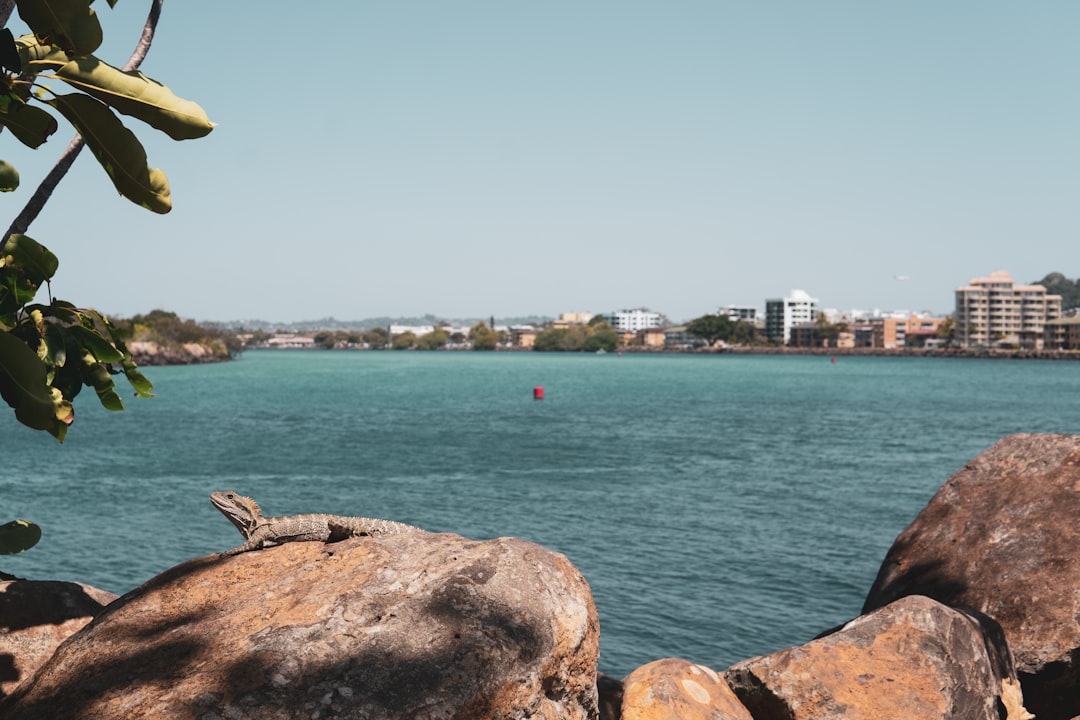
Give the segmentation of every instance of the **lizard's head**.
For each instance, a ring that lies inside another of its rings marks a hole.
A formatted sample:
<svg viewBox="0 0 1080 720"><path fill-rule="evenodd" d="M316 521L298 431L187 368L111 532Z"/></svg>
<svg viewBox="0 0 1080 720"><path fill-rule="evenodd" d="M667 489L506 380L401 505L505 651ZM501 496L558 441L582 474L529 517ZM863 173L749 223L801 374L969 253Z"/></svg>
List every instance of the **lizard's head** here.
<svg viewBox="0 0 1080 720"><path fill-rule="evenodd" d="M242 534L245 538L249 538L254 530L261 515L259 507L254 500L232 491L217 491L210 495L211 502Z"/></svg>

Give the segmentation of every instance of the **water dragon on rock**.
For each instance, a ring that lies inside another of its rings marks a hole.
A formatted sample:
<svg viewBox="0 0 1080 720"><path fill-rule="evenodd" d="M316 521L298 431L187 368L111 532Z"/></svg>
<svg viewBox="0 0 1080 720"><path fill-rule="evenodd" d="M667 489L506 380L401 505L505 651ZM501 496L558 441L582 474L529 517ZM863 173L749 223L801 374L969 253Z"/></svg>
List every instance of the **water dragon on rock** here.
<svg viewBox="0 0 1080 720"><path fill-rule="evenodd" d="M351 517L322 514L307 514L278 517L265 517L254 500L232 491L218 491L210 495L211 502L241 533L246 541L241 545L219 555L228 556L289 542L300 541L312 541L333 542L351 537L390 534L403 534L425 532L419 528L399 522L361 517Z"/></svg>

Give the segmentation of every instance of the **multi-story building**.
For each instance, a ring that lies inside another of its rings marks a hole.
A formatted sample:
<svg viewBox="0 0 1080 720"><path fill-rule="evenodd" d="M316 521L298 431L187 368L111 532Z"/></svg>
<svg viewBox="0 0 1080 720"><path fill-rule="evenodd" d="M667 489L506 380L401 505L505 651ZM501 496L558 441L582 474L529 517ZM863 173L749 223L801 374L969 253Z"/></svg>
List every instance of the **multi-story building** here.
<svg viewBox="0 0 1080 720"><path fill-rule="evenodd" d="M632 333L645 329L659 327L661 323L661 317L660 313L649 311L646 307L637 309L628 309L612 312L607 315L610 324L615 330Z"/></svg>
<svg viewBox="0 0 1080 720"><path fill-rule="evenodd" d="M873 330L872 347L891 349L906 347L925 347L933 344L937 337L937 330L947 319L942 317L934 317L927 314L913 314L900 318L887 316L873 319L871 323Z"/></svg>
<svg viewBox="0 0 1080 720"><path fill-rule="evenodd" d="M756 323L758 313L757 308L741 306L727 305L719 309L717 314L726 317L734 322L743 322Z"/></svg>
<svg viewBox="0 0 1080 720"><path fill-rule="evenodd" d="M1045 323L1061 317L1062 298L1058 295L1049 295L1043 285L1016 285L1008 271L994 271L987 277L973 279L968 286L957 288L955 292L955 337L958 344L965 347L979 346L1010 345L1026 348L1039 349L1043 346Z"/></svg>
<svg viewBox="0 0 1080 720"><path fill-rule="evenodd" d="M1063 317L1055 320L1048 320L1044 327L1044 348L1049 349L1080 350L1080 317Z"/></svg>
<svg viewBox="0 0 1080 720"><path fill-rule="evenodd" d="M569 327L573 325L586 325L593 319L593 314L586 312L565 312L560 314L559 318L551 324L555 327Z"/></svg>
<svg viewBox="0 0 1080 720"><path fill-rule="evenodd" d="M804 290L794 289L789 296L781 299L766 299L765 332L770 342L787 345L791 338L791 329L796 325L814 322L818 299L810 297Z"/></svg>

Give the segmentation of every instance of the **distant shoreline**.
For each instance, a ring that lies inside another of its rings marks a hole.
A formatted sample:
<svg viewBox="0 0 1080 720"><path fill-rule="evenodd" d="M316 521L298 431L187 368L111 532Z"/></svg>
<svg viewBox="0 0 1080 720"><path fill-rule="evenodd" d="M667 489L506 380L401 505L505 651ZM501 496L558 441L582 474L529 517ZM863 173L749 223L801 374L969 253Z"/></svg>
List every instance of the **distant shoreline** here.
<svg viewBox="0 0 1080 720"><path fill-rule="evenodd" d="M1063 350L979 349L951 348L947 349L901 348L894 349L876 348L821 348L753 346L731 346L722 348L675 348L624 347L607 354L649 354L760 355L795 355L837 357L908 357L943 358L1022 359L1033 359L1063 361L1080 360L1080 351ZM339 350L361 352L475 352L468 348L444 348L433 350L408 349L404 350L352 348ZM282 348L250 347L244 351L275 350L285 350L303 352L334 351L321 348ZM526 352L546 352L514 347L481 352L517 353ZM547 351L546 354L593 354L582 351Z"/></svg>

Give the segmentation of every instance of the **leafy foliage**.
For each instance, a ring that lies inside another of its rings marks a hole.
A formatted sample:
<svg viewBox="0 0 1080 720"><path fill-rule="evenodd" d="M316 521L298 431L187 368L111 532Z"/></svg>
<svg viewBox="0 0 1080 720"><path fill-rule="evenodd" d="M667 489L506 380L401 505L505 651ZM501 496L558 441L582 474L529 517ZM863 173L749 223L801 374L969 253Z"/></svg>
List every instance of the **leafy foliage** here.
<svg viewBox="0 0 1080 720"><path fill-rule="evenodd" d="M550 352L572 352L576 351L595 352L600 350L611 351L617 347L620 339L618 333L605 321L601 320L585 326L579 325L550 328L538 334L533 345L533 351Z"/></svg>
<svg viewBox="0 0 1080 720"><path fill-rule="evenodd" d="M135 71L115 68L92 55L102 43L102 30L91 0L17 0L18 13L32 32L16 39L6 28L0 34L0 123L23 145L36 149L56 131L59 123L42 105L55 109L75 127L122 196L159 214L171 211L169 183L163 172L149 167L141 141L116 117L116 111L140 120L177 140L206 136L214 127L198 104L176 97L168 88ZM62 442L74 417L72 401L84 387L92 387L102 405L111 410L124 409L112 378L122 373L139 397L152 397L152 384L139 372L125 341L140 323L120 327L100 313L56 298L34 303L41 291L48 288L60 262L45 246L23 234L13 233L0 243L0 393L22 424L48 432ZM18 187L18 173L10 164L0 161L0 189L10 191ZM185 329L179 318L165 314L152 319L161 334L171 322L174 333ZM60 80L79 92L59 95L40 80Z"/></svg>
<svg viewBox="0 0 1080 720"><path fill-rule="evenodd" d="M689 322L686 327L687 333L704 340L711 346L719 342L724 342L732 344L752 344L760 341L758 329L751 323L743 321L734 321L725 315L713 314L708 314L695 319Z"/></svg>
<svg viewBox="0 0 1080 720"><path fill-rule="evenodd" d="M1033 284L1043 285L1048 293L1062 296L1062 310L1068 310L1080 308L1080 279L1070 279L1060 272L1053 272Z"/></svg>
<svg viewBox="0 0 1080 720"><path fill-rule="evenodd" d="M481 321L472 326L469 333L469 337L472 343L473 350L482 351L494 351L498 342L498 333L492 328L485 323Z"/></svg>

